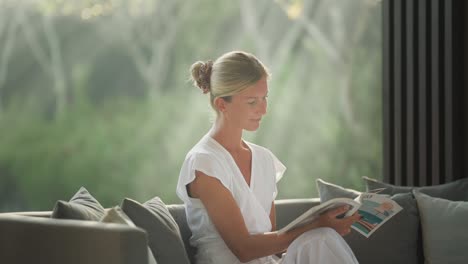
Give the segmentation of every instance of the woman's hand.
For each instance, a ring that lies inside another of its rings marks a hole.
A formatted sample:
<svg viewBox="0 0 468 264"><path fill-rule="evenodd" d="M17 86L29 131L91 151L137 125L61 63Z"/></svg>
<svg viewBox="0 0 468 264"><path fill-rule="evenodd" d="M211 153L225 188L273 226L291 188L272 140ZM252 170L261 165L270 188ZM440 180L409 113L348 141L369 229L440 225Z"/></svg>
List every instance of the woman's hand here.
<svg viewBox="0 0 468 264"><path fill-rule="evenodd" d="M357 212L351 216L344 218L337 218L338 216L343 214L349 210L349 206L343 206L338 208L331 210L323 214L318 218L319 226L332 228L338 233L343 236L347 235L351 230L351 226L354 222L358 221L361 217Z"/></svg>

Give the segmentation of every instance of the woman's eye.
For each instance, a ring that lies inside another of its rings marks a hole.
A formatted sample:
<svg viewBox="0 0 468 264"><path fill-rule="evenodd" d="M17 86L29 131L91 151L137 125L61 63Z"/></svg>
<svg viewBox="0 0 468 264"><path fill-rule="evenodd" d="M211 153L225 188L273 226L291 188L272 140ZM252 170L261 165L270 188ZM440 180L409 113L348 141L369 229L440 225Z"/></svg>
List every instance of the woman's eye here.
<svg viewBox="0 0 468 264"><path fill-rule="evenodd" d="M256 103L256 101L249 101L248 104L251 105L255 105Z"/></svg>

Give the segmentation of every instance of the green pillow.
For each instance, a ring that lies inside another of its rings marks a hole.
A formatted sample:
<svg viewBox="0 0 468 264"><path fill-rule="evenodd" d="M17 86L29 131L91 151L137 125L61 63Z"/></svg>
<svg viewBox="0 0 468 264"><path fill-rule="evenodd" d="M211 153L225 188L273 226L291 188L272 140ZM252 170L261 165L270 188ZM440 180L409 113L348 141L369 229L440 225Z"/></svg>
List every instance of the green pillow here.
<svg viewBox="0 0 468 264"><path fill-rule="evenodd" d="M69 219L82 220L99 221L105 213L105 210L101 204L82 186L79 190L68 202L64 201L57 201L51 216L52 218Z"/></svg>
<svg viewBox="0 0 468 264"><path fill-rule="evenodd" d="M419 217L416 202L411 193L401 194L390 197L395 201L404 209L390 219L368 238L365 237L352 229L352 232L344 237L345 241L349 244L357 259L361 263L373 263L386 264L403 263L407 264L418 263L418 259L422 258L421 246L418 241L419 235ZM354 198L362 192L344 188L335 184L329 183L322 180L317 180L317 185L321 202L331 199L341 197Z"/></svg>
<svg viewBox="0 0 468 264"><path fill-rule="evenodd" d="M467 263L468 257L468 232L466 232L468 226L467 222L468 218L468 202L462 201L450 201L445 199L432 197L415 190L413 193L416 198L421 218L422 233L424 253L425 263L438 264L450 264Z"/></svg>
<svg viewBox="0 0 468 264"><path fill-rule="evenodd" d="M101 220L101 222L106 223L113 223L122 224L133 227L137 227L135 225L121 209L119 206L115 206L107 211L104 215ZM148 248L148 264L157 264L157 263L153 255L151 250Z"/></svg>
<svg viewBox="0 0 468 264"><path fill-rule="evenodd" d="M362 177L364 178L366 184L367 190L379 189L380 188L386 188L380 193L385 194L393 195L399 193L403 193L412 192L414 189L419 191L430 196L435 197L441 198L453 201L468 201L468 178L466 178L443 184L437 185L420 187L406 186L399 186L379 181L378 180L366 177Z"/></svg>
<svg viewBox="0 0 468 264"><path fill-rule="evenodd" d="M143 204L127 198L122 201L122 209L135 225L145 230L148 234L149 246L156 260L160 264L170 264L174 263L181 264L190 264L180 232L179 228L163 201L159 197L155 197Z"/></svg>

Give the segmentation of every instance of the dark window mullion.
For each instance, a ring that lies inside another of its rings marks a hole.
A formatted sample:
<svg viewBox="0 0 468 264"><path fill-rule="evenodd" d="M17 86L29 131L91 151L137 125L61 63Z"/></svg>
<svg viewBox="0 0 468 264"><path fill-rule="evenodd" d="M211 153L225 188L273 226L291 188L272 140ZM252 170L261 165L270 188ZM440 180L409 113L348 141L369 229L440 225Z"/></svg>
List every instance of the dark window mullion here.
<svg viewBox="0 0 468 264"><path fill-rule="evenodd" d="M432 175L430 184L432 185L440 183L440 154L441 156L440 147L440 111L441 107L439 102L440 98L440 78L439 74L440 54L439 46L440 30L439 4L440 0L432 0L431 3L430 13L431 21L430 19L431 35L430 39L431 45L431 97L430 101L431 105L431 158L431 173Z"/></svg>
<svg viewBox="0 0 468 264"><path fill-rule="evenodd" d="M417 104L415 98L415 62L414 56L415 52L415 44L416 40L415 31L415 21L414 23L415 15L415 1L409 0L411 1L406 1L406 17L405 21L406 35L406 44L405 42L406 50L406 63L407 67L406 74L406 144L406 171L407 175L406 180L406 185L415 185L416 181L415 167L415 146L417 146L417 142L415 142L415 127L416 115L415 111Z"/></svg>
<svg viewBox="0 0 468 264"><path fill-rule="evenodd" d="M385 182L393 182L393 178L395 174L394 167L394 136L393 132L394 122L394 104L393 94L392 90L394 82L393 75L394 54L393 43L393 34L394 30L393 25L393 3L387 0L383 2L383 8L382 13L383 21L383 44L382 48L383 52L383 75L383 115L384 113L383 124L384 153L383 162L383 178Z"/></svg>
<svg viewBox="0 0 468 264"><path fill-rule="evenodd" d="M426 38L428 30L427 26L428 16L428 8L426 0L418 0L418 7L418 65L419 65L417 74L419 87L418 88L418 116L419 114L418 123L419 132L418 143L418 152L419 154L417 163L419 168L418 183L417 185L427 185L428 169L428 130L426 124L428 123L427 106L427 93L429 84L427 71L428 67L428 42Z"/></svg>
<svg viewBox="0 0 468 264"><path fill-rule="evenodd" d="M394 95L394 128L393 128L395 140L395 151L394 155L395 163L395 175L393 175L393 184L402 185L405 173L404 169L403 158L404 153L403 148L403 107L404 107L402 94L403 84L403 22L402 24L403 16L403 12L402 0L394 0L394 22L393 20L394 28L394 56L395 60L393 65L395 82L393 87Z"/></svg>
<svg viewBox="0 0 468 264"><path fill-rule="evenodd" d="M453 37L452 30L453 26L452 21L453 16L452 12L453 8L452 4L452 0L448 0L444 2L444 50L444 60L443 67L444 82L443 84L445 93L444 100L444 127L445 129L444 134L445 138L444 145L444 165L445 172L444 170L445 181L454 181L453 162L454 161L453 150L453 145L454 141L453 130L454 125L453 122L454 110L453 95L453 74L452 76L453 69L452 64L453 66L453 45L452 41Z"/></svg>

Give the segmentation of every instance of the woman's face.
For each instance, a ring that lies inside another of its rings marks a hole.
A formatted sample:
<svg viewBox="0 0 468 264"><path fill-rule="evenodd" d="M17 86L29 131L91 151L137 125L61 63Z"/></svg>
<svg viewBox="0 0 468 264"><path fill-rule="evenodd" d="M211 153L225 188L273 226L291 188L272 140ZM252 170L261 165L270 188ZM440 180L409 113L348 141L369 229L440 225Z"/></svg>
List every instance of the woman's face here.
<svg viewBox="0 0 468 264"><path fill-rule="evenodd" d="M248 88L237 94L232 96L232 101L225 104L225 113L226 120L231 125L249 131L256 131L260 125L261 118L266 114L268 89L266 77L264 77L256 83Z"/></svg>

